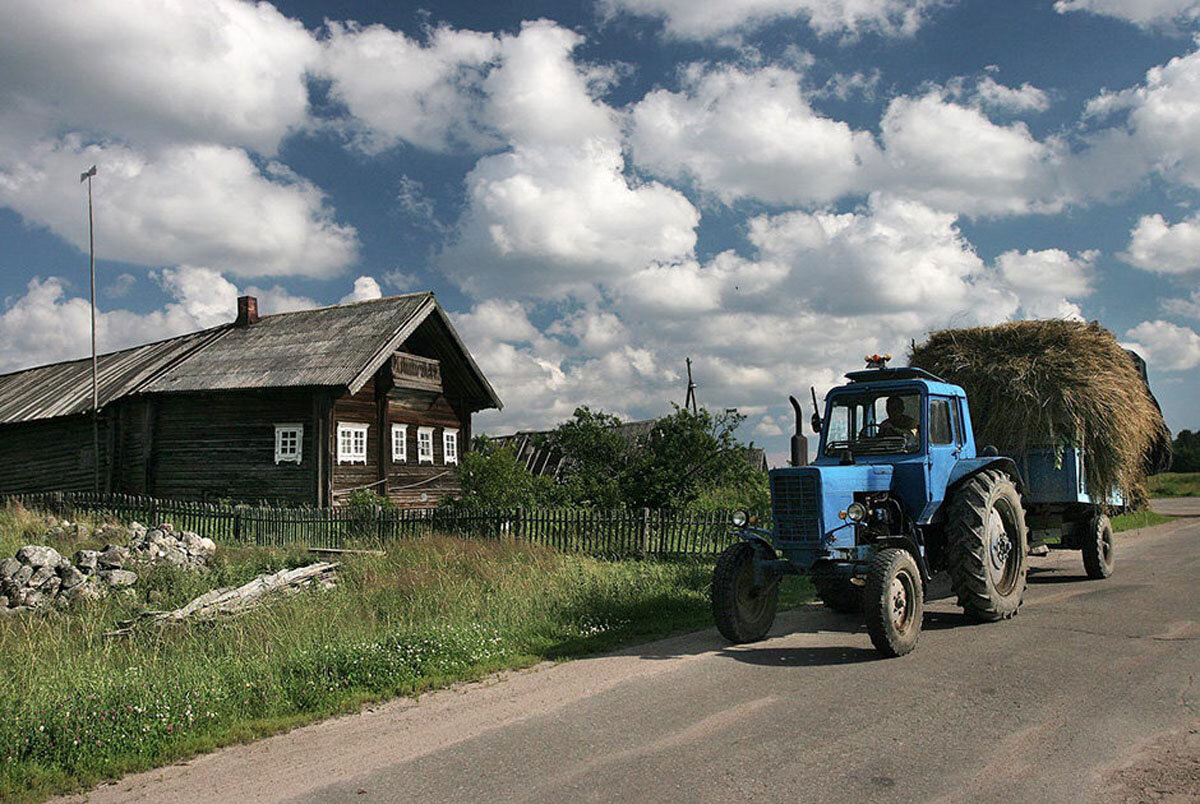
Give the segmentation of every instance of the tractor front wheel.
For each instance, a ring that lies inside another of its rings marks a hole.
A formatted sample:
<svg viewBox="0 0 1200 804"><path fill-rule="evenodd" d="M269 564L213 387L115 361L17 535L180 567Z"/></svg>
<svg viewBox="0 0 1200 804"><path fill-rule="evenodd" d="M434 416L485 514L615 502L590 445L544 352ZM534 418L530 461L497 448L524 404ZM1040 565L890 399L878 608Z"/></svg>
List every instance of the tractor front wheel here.
<svg viewBox="0 0 1200 804"><path fill-rule="evenodd" d="M1011 478L1000 471L986 470L966 481L955 493L948 506L946 531L950 579L959 604L966 613L982 621L995 621L1011 618L1020 608L1026 587L1027 559L1026 529L1021 498Z"/></svg>
<svg viewBox="0 0 1200 804"><path fill-rule="evenodd" d="M886 548L876 553L868 572L862 594L862 605L868 633L875 648L888 657L899 657L911 652L916 646L921 632L923 613L923 587L918 567L912 555L906 550L898 548Z"/></svg>
<svg viewBox="0 0 1200 804"><path fill-rule="evenodd" d="M756 548L748 542L738 542L725 550L718 560L713 577L711 595L712 610L717 627L721 634L735 644L762 640L774 622L778 604L779 576L767 577L760 586L755 583L754 557Z"/></svg>
<svg viewBox="0 0 1200 804"><path fill-rule="evenodd" d="M1108 515L1100 514L1091 521L1088 532L1084 535L1082 543L1082 553L1085 570L1090 579L1106 579L1112 574L1115 562L1115 555L1113 531Z"/></svg>

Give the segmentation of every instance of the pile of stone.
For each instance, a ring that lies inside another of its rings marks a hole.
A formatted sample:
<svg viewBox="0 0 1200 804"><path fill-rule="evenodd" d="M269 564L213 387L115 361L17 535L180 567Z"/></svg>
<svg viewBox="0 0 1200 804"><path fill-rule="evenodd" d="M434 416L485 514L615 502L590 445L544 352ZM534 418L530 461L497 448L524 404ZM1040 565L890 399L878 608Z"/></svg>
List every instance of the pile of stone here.
<svg viewBox="0 0 1200 804"><path fill-rule="evenodd" d="M54 604L68 604L76 600L96 599L111 590L127 589L137 582L138 574L131 568L163 563L198 571L205 569L217 547L212 541L189 532L178 532L168 523L151 529L133 522L128 527L105 525L90 534L94 537L116 535L118 531L128 539L126 547L112 542L100 550L79 550L69 560L49 546L28 545L17 551L15 557L0 560L0 614L31 610ZM61 534L88 535L67 529L77 527L68 522L54 524L51 529L62 528Z"/></svg>

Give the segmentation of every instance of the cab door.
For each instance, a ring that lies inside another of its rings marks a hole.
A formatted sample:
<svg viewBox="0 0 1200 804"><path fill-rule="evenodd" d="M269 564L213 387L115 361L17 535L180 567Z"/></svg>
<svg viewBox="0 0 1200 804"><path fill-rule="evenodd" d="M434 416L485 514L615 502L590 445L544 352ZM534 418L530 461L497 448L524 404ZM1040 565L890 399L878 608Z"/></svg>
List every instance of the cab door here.
<svg viewBox="0 0 1200 804"><path fill-rule="evenodd" d="M931 395L929 399L927 432L928 436L927 469L927 494L930 502L940 502L944 497L950 474L956 463L962 447L962 438L956 408L957 400L949 397Z"/></svg>

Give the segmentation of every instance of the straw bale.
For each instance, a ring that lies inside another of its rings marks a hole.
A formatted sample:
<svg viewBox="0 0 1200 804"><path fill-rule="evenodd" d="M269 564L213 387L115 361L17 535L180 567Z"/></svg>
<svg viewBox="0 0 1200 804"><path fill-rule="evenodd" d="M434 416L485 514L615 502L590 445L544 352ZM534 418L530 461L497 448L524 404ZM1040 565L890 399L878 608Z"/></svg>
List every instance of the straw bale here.
<svg viewBox="0 0 1200 804"><path fill-rule="evenodd" d="M1110 332L1098 324L1059 320L1013 322L991 327L944 330L932 333L926 342L914 345L909 362L963 387L968 395L977 445L995 445L1002 453L1017 454L1036 447L1083 447L1089 495L1101 500L1113 489L1131 490L1139 484L1153 449L1167 431L1160 411L1129 355Z"/></svg>

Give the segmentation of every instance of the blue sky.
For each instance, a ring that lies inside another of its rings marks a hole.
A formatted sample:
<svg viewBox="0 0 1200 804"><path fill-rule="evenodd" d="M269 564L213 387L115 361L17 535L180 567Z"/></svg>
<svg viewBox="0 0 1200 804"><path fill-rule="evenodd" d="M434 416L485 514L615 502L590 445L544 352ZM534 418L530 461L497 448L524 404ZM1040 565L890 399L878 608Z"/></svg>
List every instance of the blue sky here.
<svg viewBox="0 0 1200 804"><path fill-rule="evenodd" d="M0 371L87 354L86 198L78 173L95 162L102 349L117 348L227 321L238 293L255 293L267 313L426 288L436 291L507 406L481 415L476 426L492 432L553 425L583 403L631 417L659 415L683 399L683 358L693 357L701 404L747 413L742 433L782 461L791 425L787 394L830 385L874 350L897 353L932 329L1032 317L1096 318L1148 358L1152 383L1172 429L1200 428L1200 39L1200 0L611 0L513 3L277 2L138 0L65 4L0 0L7 21L0 44Z"/></svg>

